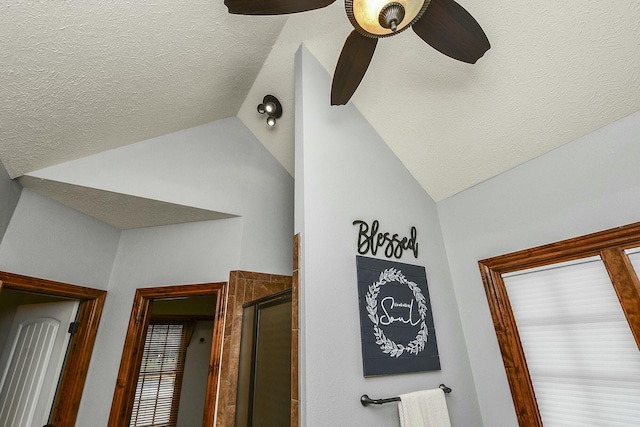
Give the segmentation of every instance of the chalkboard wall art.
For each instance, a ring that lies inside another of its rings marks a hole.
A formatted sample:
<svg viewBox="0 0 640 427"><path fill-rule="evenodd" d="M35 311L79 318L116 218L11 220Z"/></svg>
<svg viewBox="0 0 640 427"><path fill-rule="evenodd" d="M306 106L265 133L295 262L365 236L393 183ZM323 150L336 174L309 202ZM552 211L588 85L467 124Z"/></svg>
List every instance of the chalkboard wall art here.
<svg viewBox="0 0 640 427"><path fill-rule="evenodd" d="M364 377L422 371L440 370L440 364L426 278L426 272L424 267L385 260L357 256L357 272Z"/></svg>

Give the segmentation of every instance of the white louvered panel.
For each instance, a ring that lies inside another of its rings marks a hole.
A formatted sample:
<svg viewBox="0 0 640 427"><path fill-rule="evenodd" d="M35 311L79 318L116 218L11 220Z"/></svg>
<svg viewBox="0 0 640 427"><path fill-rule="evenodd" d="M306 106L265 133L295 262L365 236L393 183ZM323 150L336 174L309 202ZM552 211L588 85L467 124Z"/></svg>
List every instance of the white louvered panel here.
<svg viewBox="0 0 640 427"><path fill-rule="evenodd" d="M637 392L638 382L628 381L582 380L544 377L542 378L535 378L537 399L540 410L554 419L557 425L572 427L594 426L621 427L638 426L638 416L637 409L640 405L640 397ZM552 424L545 422L545 426Z"/></svg>
<svg viewBox="0 0 640 427"><path fill-rule="evenodd" d="M523 271L503 276L529 368L544 427L603 427L637 427L640 419L640 355L604 265L598 256L578 262Z"/></svg>
<svg viewBox="0 0 640 427"><path fill-rule="evenodd" d="M35 406L39 396L58 328L60 323L53 319L37 319L36 321L20 326L14 342L8 364L8 368L0 386L0 401L3 405L0 409L0 424L15 427L31 427Z"/></svg>
<svg viewBox="0 0 640 427"><path fill-rule="evenodd" d="M630 249L624 252L626 252L628 256L628 257L631 262L634 269L636 273L636 275L640 276L640 248L633 248L635 249Z"/></svg>
<svg viewBox="0 0 640 427"><path fill-rule="evenodd" d="M623 321L611 322L540 326L530 327L518 327L521 337L526 337L528 345L526 356L529 368L534 369L541 374L550 376L565 373L579 378L585 366L589 366L589 377L625 379L628 374L639 368L638 351L634 341L626 334L630 333L627 324ZM612 355L612 349L616 349L617 353Z"/></svg>

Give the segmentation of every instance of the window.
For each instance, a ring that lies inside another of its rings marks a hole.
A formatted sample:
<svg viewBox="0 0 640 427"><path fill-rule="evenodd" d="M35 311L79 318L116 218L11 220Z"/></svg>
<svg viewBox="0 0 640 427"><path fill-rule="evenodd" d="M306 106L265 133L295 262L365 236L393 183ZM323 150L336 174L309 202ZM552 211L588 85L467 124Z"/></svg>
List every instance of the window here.
<svg viewBox="0 0 640 427"><path fill-rule="evenodd" d="M152 323L148 326L142 360L136 388L130 427L170 427L176 425L180 392L187 344L193 329L193 324L182 322L156 322L152 320Z"/></svg>
<svg viewBox="0 0 640 427"><path fill-rule="evenodd" d="M640 239L640 223L481 261L480 267L520 426L635 426L640 416L640 285L633 266L640 266Z"/></svg>

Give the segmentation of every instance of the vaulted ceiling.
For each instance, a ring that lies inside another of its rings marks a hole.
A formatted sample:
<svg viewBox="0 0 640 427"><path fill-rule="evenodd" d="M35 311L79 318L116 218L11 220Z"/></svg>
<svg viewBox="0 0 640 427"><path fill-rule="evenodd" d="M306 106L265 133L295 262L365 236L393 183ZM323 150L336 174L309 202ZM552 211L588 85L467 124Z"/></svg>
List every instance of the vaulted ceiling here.
<svg viewBox="0 0 640 427"><path fill-rule="evenodd" d="M28 175L42 168L227 117L237 116L293 176L294 142L294 53L303 42L331 75L351 27L340 0L323 9L288 16L256 17L229 15L222 0L164 1L35 1L4 0L0 6L0 159L12 178ZM351 100L435 201L441 200L640 109L640 3L634 0L601 1L538 1L458 0L481 24L493 47L474 65L458 62L435 51L410 30L380 41L369 70ZM284 115L275 128L268 130L255 108L267 92L276 95L283 103ZM49 187L32 179L28 184L46 196Z"/></svg>

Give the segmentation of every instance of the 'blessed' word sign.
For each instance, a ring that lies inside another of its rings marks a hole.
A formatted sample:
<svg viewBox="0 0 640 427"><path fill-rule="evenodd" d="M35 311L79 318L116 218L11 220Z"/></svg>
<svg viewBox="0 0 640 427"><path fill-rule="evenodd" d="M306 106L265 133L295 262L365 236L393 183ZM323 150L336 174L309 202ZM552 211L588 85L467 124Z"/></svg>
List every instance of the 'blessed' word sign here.
<svg viewBox="0 0 640 427"><path fill-rule="evenodd" d="M382 248L386 257L400 259L405 250L411 250L416 258L418 257L417 229L412 225L409 237L401 237L397 234L392 234L388 232L379 232L379 220L374 220L370 227L367 222L360 220L354 220L353 225L359 226L358 243L358 254L365 255L370 252L373 255L377 255L378 249Z"/></svg>

